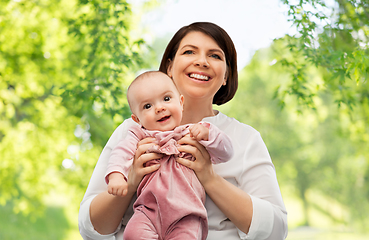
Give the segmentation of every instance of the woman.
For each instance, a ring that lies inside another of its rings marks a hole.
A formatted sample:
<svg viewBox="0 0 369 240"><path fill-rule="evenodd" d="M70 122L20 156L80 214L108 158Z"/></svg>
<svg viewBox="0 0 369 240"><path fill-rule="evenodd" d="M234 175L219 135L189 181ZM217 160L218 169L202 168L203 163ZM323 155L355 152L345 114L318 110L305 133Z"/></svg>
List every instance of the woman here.
<svg viewBox="0 0 369 240"><path fill-rule="evenodd" d="M161 62L160 71L167 73L174 81L185 100L182 124L194 123L204 121L212 123L226 133L232 140L235 155L229 162L212 166L208 152L201 144L189 137L185 137L180 140L179 151L190 153L196 158L194 162L178 158L178 162L194 170L208 196L205 204L208 214L209 230L208 239L230 239L284 239L287 235L287 219L286 212L277 181L275 170L265 145L258 132L251 127L226 116L212 108L212 104L222 105L232 99L236 91L238 82L236 52L232 41L226 32L214 23L199 22L181 28L174 36L168 45ZM108 195L104 181L104 172L110 152L120 139L126 135L127 129L133 123L132 119L126 119L115 131L102 152L81 205L79 223L81 235L86 239L107 239L116 235L119 240L124 227L132 213L130 203L134 197L137 187L144 175L157 170L160 166L156 165L148 167L144 167L145 162L161 157L153 153L144 152L154 144L152 139L144 139L139 144L128 179L128 194L122 198Z"/></svg>

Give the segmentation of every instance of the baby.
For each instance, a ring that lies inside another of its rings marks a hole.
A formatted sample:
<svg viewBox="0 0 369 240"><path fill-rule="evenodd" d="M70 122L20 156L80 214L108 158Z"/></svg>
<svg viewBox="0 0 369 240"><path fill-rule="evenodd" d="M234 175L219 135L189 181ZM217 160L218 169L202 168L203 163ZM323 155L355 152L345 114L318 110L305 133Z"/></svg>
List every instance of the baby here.
<svg viewBox="0 0 369 240"><path fill-rule="evenodd" d="M178 152L177 141L188 134L204 146L209 153L213 164L225 162L232 158L233 150L230 139L214 125L204 122L193 124L181 125L184 97L180 95L172 79L164 73L157 71L150 71L142 74L136 78L128 88L127 97L132 114L132 119L138 124L131 127L128 131L127 137L120 141L112 151L110 156L105 179L108 185L108 193L119 196L126 196L128 187L127 180L129 168L131 166L138 142L147 137L156 137L158 147L149 149L149 152L161 153L163 157L158 160L152 160L149 164L160 164L160 168L155 172L145 175L137 190L137 199L134 204L134 214L127 224L123 236L124 240L149 239L206 239L208 230L206 210L204 206L205 198L205 192L194 171L178 163L175 159L179 157L195 160L191 154Z"/></svg>

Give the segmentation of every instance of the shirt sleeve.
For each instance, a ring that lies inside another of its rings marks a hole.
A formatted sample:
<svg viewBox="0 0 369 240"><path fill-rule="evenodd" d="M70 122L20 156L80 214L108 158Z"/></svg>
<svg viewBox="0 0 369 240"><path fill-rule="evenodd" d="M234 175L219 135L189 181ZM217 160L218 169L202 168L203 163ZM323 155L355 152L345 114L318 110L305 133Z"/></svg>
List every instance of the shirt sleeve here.
<svg viewBox="0 0 369 240"><path fill-rule="evenodd" d="M86 240L94 239L98 240L103 239L111 240L109 239L115 239L114 234L120 230L121 226L116 229L116 232L108 235L102 235L97 232L94 228L91 222L90 217L90 205L92 201L98 194L107 190L107 186L105 182L105 175L107 167L110 154L113 148L117 145L119 141L127 135L128 128L136 123L132 119L127 119L120 125L116 129L111 136L104 148L99 158L92 175L90 181L83 199L80 205L79 215L78 220L79 230L82 238Z"/></svg>
<svg viewBox="0 0 369 240"><path fill-rule="evenodd" d="M256 130L249 139L250 144L245 148L245 154L248 160L244 162L244 170L240 178L241 188L247 190L246 192L250 195L253 206L253 213L251 225L247 234L239 230L238 231L241 239L257 239L274 240L285 239L287 236L287 214L280 191L274 166L272 162L268 151L259 133Z"/></svg>

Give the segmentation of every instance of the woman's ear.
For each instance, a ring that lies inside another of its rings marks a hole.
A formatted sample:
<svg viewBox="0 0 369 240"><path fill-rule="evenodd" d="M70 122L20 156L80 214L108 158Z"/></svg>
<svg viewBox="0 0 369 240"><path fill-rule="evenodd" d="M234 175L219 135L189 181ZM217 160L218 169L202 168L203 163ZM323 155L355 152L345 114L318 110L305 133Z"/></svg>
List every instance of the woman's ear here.
<svg viewBox="0 0 369 240"><path fill-rule="evenodd" d="M222 85L225 86L227 82L227 80L229 76L228 77L228 73L229 69L228 71L228 65L227 67L224 78L223 83Z"/></svg>
<svg viewBox="0 0 369 240"><path fill-rule="evenodd" d="M131 118L137 123L140 124L140 122L137 116L133 114L131 114Z"/></svg>
<svg viewBox="0 0 369 240"><path fill-rule="evenodd" d="M172 62L169 58L168 60L167 74L171 79L172 77Z"/></svg>

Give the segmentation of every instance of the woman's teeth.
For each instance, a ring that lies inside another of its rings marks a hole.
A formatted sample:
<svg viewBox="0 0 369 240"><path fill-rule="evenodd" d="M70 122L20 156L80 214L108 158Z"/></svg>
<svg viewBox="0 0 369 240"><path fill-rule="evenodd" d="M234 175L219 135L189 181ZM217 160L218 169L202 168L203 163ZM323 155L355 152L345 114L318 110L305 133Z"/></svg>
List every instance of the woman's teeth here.
<svg viewBox="0 0 369 240"><path fill-rule="evenodd" d="M209 80L209 77L207 76L202 75L198 74L195 74L194 73L190 74L191 79L192 78L195 78L199 80L205 80L205 81Z"/></svg>

